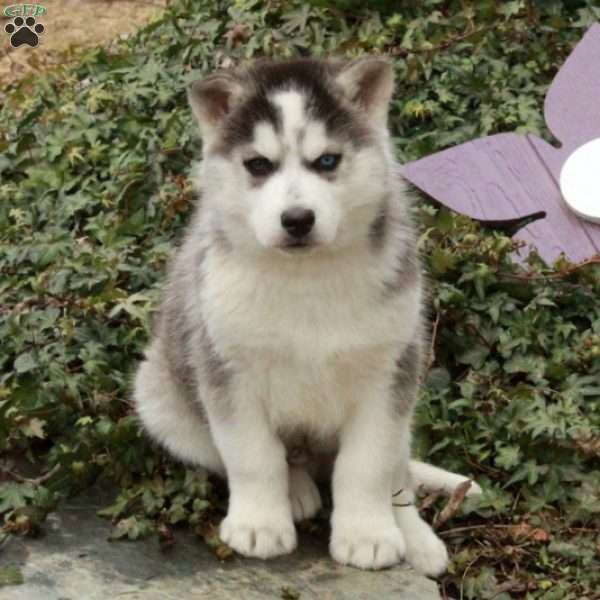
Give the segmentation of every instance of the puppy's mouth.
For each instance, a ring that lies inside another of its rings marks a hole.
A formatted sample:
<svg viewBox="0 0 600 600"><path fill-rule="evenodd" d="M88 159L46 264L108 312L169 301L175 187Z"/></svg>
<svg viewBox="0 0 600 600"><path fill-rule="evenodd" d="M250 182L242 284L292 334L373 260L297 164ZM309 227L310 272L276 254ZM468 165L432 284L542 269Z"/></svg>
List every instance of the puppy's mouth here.
<svg viewBox="0 0 600 600"><path fill-rule="evenodd" d="M307 248L313 245L313 244L307 241L292 241L294 242L289 242L284 244L282 248L292 250Z"/></svg>
<svg viewBox="0 0 600 600"><path fill-rule="evenodd" d="M288 239L281 243L277 248L287 254L303 254L308 253L312 250L316 248L318 244L314 240L307 238L303 238L299 239Z"/></svg>

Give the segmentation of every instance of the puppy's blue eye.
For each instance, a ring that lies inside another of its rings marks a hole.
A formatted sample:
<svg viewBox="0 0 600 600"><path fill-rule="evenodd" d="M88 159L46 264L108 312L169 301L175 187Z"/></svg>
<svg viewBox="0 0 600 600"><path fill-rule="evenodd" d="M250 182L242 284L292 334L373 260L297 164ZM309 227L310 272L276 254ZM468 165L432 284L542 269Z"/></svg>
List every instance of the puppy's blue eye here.
<svg viewBox="0 0 600 600"><path fill-rule="evenodd" d="M341 159L341 154L330 154L326 153L317 158L313 163L313 166L316 170L329 172L334 171L337 167Z"/></svg>
<svg viewBox="0 0 600 600"><path fill-rule="evenodd" d="M257 157L252 159L248 160L243 163L248 172L255 177L262 177L267 176L272 173L277 166L265 157Z"/></svg>

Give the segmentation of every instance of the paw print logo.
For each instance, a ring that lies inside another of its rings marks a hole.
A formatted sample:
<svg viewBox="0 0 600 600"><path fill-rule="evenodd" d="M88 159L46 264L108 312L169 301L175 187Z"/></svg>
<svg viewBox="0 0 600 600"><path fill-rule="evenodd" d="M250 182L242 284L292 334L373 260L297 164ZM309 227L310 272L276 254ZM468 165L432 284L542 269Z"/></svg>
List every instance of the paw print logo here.
<svg viewBox="0 0 600 600"><path fill-rule="evenodd" d="M24 19L19 16L14 18L12 23L8 23L5 27L5 32L11 36L10 41L11 45L15 48L25 44L33 48L38 46L39 42L39 35L44 34L45 28L41 23L36 23L36 19L31 16Z"/></svg>

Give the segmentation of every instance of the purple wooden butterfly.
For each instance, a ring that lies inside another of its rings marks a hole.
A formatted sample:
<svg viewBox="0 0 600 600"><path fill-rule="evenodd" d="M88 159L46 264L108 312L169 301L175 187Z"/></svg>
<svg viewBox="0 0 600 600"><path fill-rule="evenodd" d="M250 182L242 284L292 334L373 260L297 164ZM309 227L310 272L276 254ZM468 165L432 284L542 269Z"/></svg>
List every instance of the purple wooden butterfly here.
<svg viewBox="0 0 600 600"><path fill-rule="evenodd" d="M600 224L581 218L568 207L561 192L561 170L570 156L583 145L593 140L597 152L600 141L600 23L592 26L568 58L553 81L545 100L544 112L547 125L562 145L557 149L533 134L503 133L472 141L405 165L404 174L409 181L440 202L458 212L482 221L506 221L529 216L542 211L546 217L533 221L513 236L534 246L547 263L553 263L563 251L571 261L579 262L600 253ZM593 211L595 215L600 207L600 190L595 179ZM600 177L600 154L596 153L598 161L594 177Z"/></svg>

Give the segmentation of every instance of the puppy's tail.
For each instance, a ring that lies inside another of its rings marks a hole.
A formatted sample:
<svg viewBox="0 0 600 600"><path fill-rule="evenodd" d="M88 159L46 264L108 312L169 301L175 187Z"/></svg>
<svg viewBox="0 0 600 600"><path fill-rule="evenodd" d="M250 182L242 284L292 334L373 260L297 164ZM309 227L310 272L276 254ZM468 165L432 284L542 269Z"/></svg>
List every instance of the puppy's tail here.
<svg viewBox="0 0 600 600"><path fill-rule="evenodd" d="M421 487L428 491L440 491L447 495L451 495L457 487L457 486L466 481L471 481L471 486L466 495L471 496L483 493L481 487L475 482L464 476L444 470L427 463L416 460L411 460L409 464L409 474L415 489Z"/></svg>

